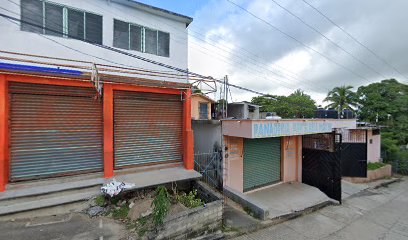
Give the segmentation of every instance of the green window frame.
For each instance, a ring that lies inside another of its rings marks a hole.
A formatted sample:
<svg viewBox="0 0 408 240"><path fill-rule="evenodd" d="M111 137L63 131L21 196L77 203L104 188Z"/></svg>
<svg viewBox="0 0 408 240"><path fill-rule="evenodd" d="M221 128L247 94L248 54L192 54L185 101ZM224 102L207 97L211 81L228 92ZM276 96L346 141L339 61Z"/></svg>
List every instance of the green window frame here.
<svg viewBox="0 0 408 240"><path fill-rule="evenodd" d="M165 32L146 27L141 25L124 21L118 19L114 19L113 30L113 47L119 48L127 50L132 50L164 57L170 57L170 33Z"/></svg>
<svg viewBox="0 0 408 240"><path fill-rule="evenodd" d="M39 0L21 0L21 6L20 4L22 22L20 28L23 31L33 32L42 34L76 39L93 43L102 44L103 42L103 16L101 15L89 12L57 3Z"/></svg>

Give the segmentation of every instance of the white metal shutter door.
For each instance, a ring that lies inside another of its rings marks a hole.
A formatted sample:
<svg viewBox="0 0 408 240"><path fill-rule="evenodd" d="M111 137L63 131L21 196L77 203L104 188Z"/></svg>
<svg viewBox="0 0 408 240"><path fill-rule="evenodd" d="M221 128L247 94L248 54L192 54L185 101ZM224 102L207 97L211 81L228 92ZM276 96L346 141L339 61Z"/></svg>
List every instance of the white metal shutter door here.
<svg viewBox="0 0 408 240"><path fill-rule="evenodd" d="M114 91L114 146L115 168L121 168L134 165L149 164L172 161L182 161L182 102L179 95L148 93L124 91Z"/></svg>
<svg viewBox="0 0 408 240"><path fill-rule="evenodd" d="M91 88L67 87L48 85L17 83L10 83L10 114L11 120L10 125L11 181L67 175L71 175L87 172L103 171L103 157L102 106L101 102L94 100L95 90Z"/></svg>

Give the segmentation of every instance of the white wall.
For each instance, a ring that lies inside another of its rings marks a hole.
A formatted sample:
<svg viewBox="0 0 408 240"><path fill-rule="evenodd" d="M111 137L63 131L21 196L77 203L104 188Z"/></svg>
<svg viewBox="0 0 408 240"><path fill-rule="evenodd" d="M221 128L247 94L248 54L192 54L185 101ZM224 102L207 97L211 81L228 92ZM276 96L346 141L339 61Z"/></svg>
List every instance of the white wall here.
<svg viewBox="0 0 408 240"><path fill-rule="evenodd" d="M113 18L142 25L154 29L170 33L170 57L162 57L150 54L141 53L136 51L128 51L134 54L183 69L188 69L188 36L186 27L186 23L180 22L156 15L151 14L143 11L106 0L51 0L50 2L58 3L98 14L103 15L103 44L112 47L113 39ZM106 64L113 64L66 48L43 37L48 38L70 47L89 54L123 64L130 65L139 68L170 71L169 70L140 60L94 46L78 40L69 39L65 38L20 31L20 23L14 24L0 16L0 42L1 50L42 55L79 60L90 61ZM10 12L0 9L0 13L6 14L20 19L20 7L8 1L4 0L1 3L1 7L8 9ZM181 80L167 79L171 81L186 82L186 80ZM19 5L21 0L11 0Z"/></svg>
<svg viewBox="0 0 408 240"><path fill-rule="evenodd" d="M367 147L367 158L368 162L379 162L381 158L381 136L380 134L376 135L373 135L373 130L368 130L367 139L368 142Z"/></svg>

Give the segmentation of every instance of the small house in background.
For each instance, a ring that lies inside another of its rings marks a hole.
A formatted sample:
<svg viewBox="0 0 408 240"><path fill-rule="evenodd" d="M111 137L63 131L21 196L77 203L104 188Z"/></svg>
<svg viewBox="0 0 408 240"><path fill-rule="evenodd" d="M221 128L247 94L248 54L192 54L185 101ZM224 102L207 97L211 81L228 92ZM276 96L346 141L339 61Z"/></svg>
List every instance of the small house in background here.
<svg viewBox="0 0 408 240"><path fill-rule="evenodd" d="M228 105L227 116L228 118L241 119L259 119L259 110L260 106L244 101L243 102L229 103Z"/></svg>
<svg viewBox="0 0 408 240"><path fill-rule="evenodd" d="M212 119L212 105L216 102L202 93L196 93L191 95L191 107L192 119L195 120L208 120Z"/></svg>

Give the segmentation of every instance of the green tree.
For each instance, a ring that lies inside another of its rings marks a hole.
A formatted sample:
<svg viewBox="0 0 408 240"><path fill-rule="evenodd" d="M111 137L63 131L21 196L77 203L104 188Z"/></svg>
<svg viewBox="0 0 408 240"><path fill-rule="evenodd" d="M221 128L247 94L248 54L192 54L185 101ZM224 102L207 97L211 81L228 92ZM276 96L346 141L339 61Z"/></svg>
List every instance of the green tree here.
<svg viewBox="0 0 408 240"><path fill-rule="evenodd" d="M287 97L288 105L291 111L290 110L290 115L291 115L296 118L311 118L314 116L314 112L316 109L316 102L312 99L310 95L305 94L304 92L299 89Z"/></svg>
<svg viewBox="0 0 408 240"><path fill-rule="evenodd" d="M251 102L261 106L261 112L275 112L283 118L309 118L313 117L314 112L316 109L315 101L311 97L300 90L296 90L296 91L288 96L282 96L272 95L266 96L254 97Z"/></svg>
<svg viewBox="0 0 408 240"><path fill-rule="evenodd" d="M358 106L357 105L358 101L356 93L351 90L354 87L349 85L348 86L344 85L342 86L333 88L328 94L326 98L323 100L326 102L330 102L330 104L326 106L328 107L326 108L332 108L337 110L339 114L339 118L343 109L348 109L354 111L354 108Z"/></svg>
<svg viewBox="0 0 408 240"><path fill-rule="evenodd" d="M394 79L383 80L383 81L371 84L367 86L362 86L358 88L357 93L359 97L359 106L358 114L361 120L374 123L378 120L378 124L387 127L383 130L389 133L386 137L397 141L397 145L406 145L408 141L408 85L403 84Z"/></svg>
<svg viewBox="0 0 408 240"><path fill-rule="evenodd" d="M389 79L379 82L370 84L366 86L359 87L357 93L359 97L359 105L358 114L361 120L374 123L374 122L383 127L381 130L381 144L383 157L386 162L392 163L395 171L402 174L408 174L408 151L404 147L408 142L408 85L401 83L394 79Z"/></svg>

